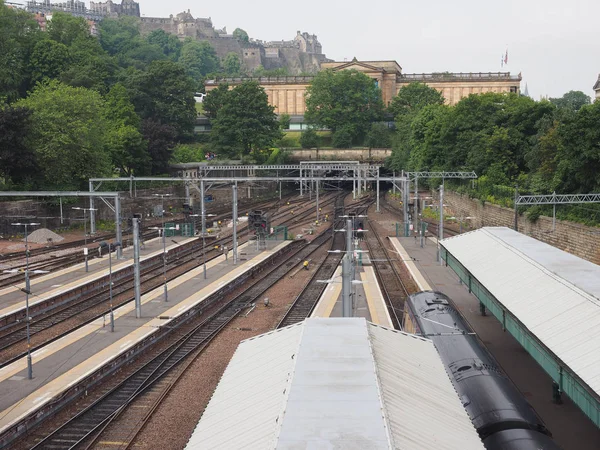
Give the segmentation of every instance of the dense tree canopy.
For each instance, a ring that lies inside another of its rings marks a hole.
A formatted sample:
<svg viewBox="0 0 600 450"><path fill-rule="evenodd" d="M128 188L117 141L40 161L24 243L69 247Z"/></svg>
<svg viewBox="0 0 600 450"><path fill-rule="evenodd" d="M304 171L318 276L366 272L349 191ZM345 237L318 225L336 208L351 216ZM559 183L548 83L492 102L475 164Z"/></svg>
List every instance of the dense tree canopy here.
<svg viewBox="0 0 600 450"><path fill-rule="evenodd" d="M564 108L573 111L578 111L582 107L591 103L591 98L584 93L580 91L570 91L559 98L551 98L548 100L559 108Z"/></svg>
<svg viewBox="0 0 600 450"><path fill-rule="evenodd" d="M221 105L218 109L211 133L211 141L218 153L229 156L240 156L271 147L275 141L282 136L276 116L274 112L274 107L270 106L264 89L255 82L245 82L229 91L223 90L219 93Z"/></svg>
<svg viewBox="0 0 600 450"><path fill-rule="evenodd" d="M372 123L382 119L383 105L380 91L371 78L364 74L355 70L345 70L337 72L330 70L324 70L317 75L307 90L305 119L310 123L317 126L331 129L334 134L339 131L345 136L349 135L352 141L360 142L370 128Z"/></svg>
<svg viewBox="0 0 600 450"><path fill-rule="evenodd" d="M104 100L99 93L83 88L74 88L63 84L55 80L38 86L29 97L16 103L16 107L23 107L32 111L29 131L27 138L29 148L33 149L40 169L36 178L39 187L49 188L78 189L86 185L89 178L96 176L108 176L111 171L111 161L108 149L109 131Z"/></svg>

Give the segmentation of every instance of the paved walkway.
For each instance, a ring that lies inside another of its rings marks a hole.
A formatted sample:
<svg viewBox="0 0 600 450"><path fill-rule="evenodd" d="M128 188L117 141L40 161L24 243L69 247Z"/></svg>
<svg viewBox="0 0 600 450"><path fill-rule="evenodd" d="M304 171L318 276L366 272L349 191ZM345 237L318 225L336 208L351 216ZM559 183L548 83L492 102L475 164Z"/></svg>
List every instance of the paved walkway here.
<svg viewBox="0 0 600 450"><path fill-rule="evenodd" d="M414 263L432 289L443 292L451 298L492 354L542 418L552 433L557 443L567 450L598 450L600 446L600 431L567 396L563 395L563 405L556 405L551 401L552 387L551 379L508 332L504 332L499 322L491 315L481 316L479 312L479 302L466 288L451 269L436 262L437 250L436 244L431 239L426 240L422 249L414 238L398 238L406 252L415 259Z"/></svg>

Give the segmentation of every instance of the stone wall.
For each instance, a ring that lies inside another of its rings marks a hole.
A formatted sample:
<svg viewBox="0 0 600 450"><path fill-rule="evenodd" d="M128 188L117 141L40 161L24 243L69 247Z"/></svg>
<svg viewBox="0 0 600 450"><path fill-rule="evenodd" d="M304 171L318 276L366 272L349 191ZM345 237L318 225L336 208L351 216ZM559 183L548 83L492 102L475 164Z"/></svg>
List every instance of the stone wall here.
<svg viewBox="0 0 600 450"><path fill-rule="evenodd" d="M297 149L289 151L289 156L291 161L321 161L325 160L358 161L382 161L391 155L391 149L387 148L380 149L372 148L373 149L365 148L361 149Z"/></svg>
<svg viewBox="0 0 600 450"><path fill-rule="evenodd" d="M531 222L524 215L518 217L518 231L596 264L600 264L600 236L598 228L583 225L567 221L556 220L556 230L553 232L552 217L540 216L537 221ZM468 196L446 191L444 201L451 213L458 217L474 217L470 221L475 228L486 226L497 226L514 227L514 210L487 203L482 204L479 200L470 199Z"/></svg>

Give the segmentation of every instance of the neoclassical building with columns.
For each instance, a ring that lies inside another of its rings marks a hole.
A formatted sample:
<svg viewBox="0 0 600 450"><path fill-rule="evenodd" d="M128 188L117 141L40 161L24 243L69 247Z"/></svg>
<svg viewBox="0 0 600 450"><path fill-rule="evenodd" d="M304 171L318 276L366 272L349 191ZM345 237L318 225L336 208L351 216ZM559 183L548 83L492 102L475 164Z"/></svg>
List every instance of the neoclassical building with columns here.
<svg viewBox="0 0 600 450"><path fill-rule="evenodd" d="M469 95L490 92L506 93L511 92L520 93L521 74L512 76L510 72L464 73L453 73L445 72L424 74L403 74L400 65L395 61L359 61L355 59L348 62L321 62L321 69L343 70L352 69L362 72L375 80L382 91L383 102L387 105L402 87L412 82L422 82L442 93L447 104L454 105L461 99ZM274 106L276 114L287 114L291 116L303 116L305 111L305 91L315 76L286 76L282 77L265 77L227 78L205 81L206 92L208 92L223 83L235 86L245 81L257 81L266 91L270 104Z"/></svg>

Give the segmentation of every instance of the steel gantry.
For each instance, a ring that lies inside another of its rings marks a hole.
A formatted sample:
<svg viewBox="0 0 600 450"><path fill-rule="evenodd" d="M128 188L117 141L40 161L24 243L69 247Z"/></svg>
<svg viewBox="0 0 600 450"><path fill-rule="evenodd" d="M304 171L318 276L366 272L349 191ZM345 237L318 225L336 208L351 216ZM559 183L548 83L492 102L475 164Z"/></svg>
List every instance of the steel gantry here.
<svg viewBox="0 0 600 450"><path fill-rule="evenodd" d="M476 179L478 175L473 171L422 171L406 172L402 172L403 185L401 189L403 196L403 216L405 227L405 236L408 236L409 230L407 224L409 224L408 209L410 190L410 181L413 181L415 197L413 220L413 229L417 231L418 223L418 182L419 178L431 178L442 179L442 186L444 183L445 179Z"/></svg>
<svg viewBox="0 0 600 450"><path fill-rule="evenodd" d="M556 228L556 205L565 204L575 204L596 203L600 203L600 194L590 193L592 194L557 194L554 192L553 194L537 195L527 195L519 196L516 191L514 204L515 214L515 231L518 231L518 219L517 206L523 206L546 205L553 205L553 232Z"/></svg>

